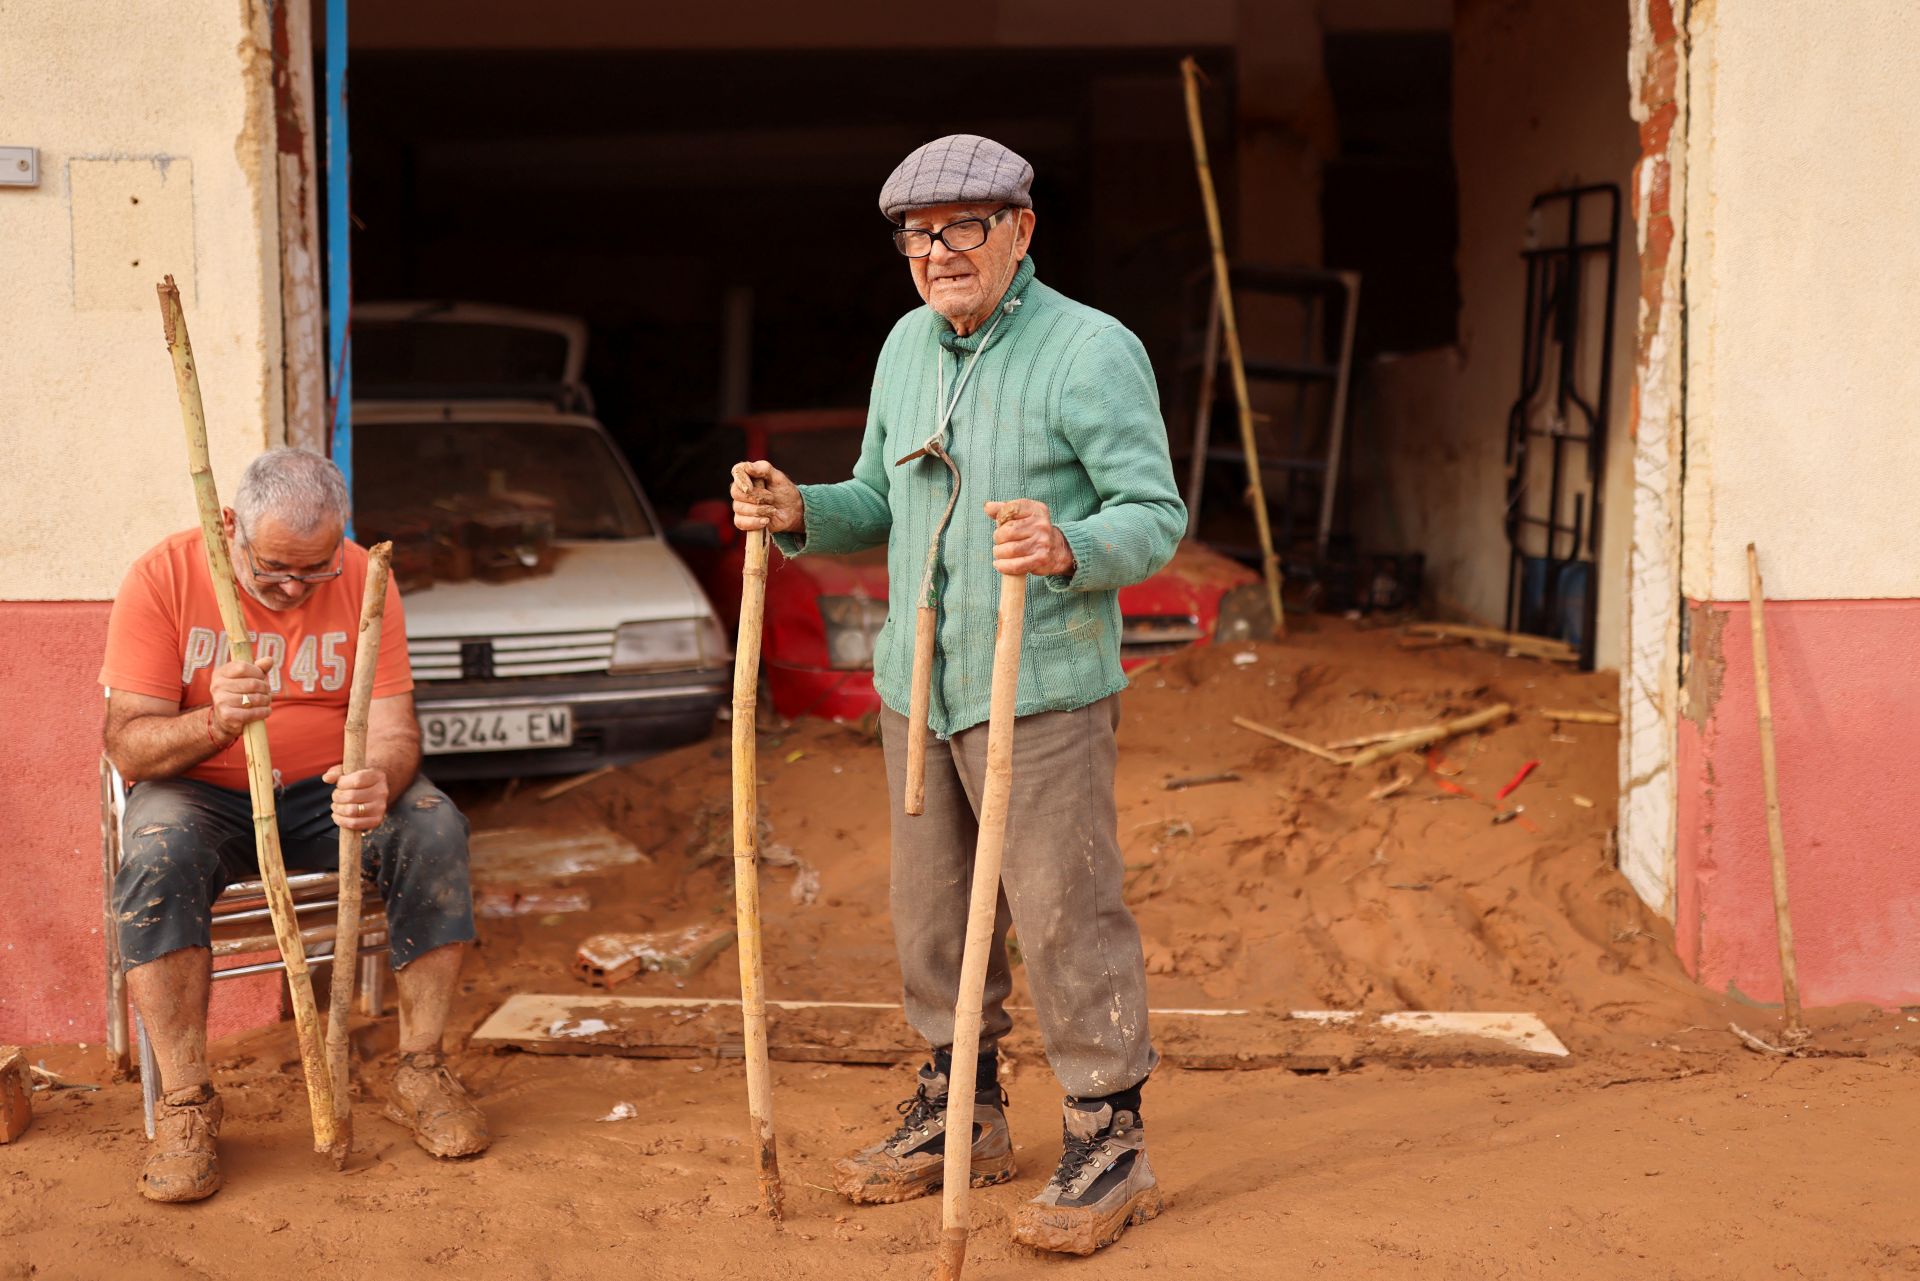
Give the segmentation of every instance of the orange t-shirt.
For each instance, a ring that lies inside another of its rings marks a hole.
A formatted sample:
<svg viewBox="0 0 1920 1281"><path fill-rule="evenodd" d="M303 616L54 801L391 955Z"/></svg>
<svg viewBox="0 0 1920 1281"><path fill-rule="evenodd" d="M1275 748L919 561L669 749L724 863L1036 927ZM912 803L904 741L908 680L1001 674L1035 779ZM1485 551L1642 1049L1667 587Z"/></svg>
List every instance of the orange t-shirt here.
<svg viewBox="0 0 1920 1281"><path fill-rule="evenodd" d="M280 662L270 675L275 703L266 722L273 766L287 783L322 774L341 759L358 624L369 558L364 548L347 540L342 575L317 585L297 609L272 611L239 589L240 604L255 645L257 662L278 654ZM229 660L228 642L212 587L203 536L198 528L174 534L134 562L113 602L101 683L109 688L178 702L183 711L211 704L210 673ZM400 598L390 581L382 626L373 698L405 694L413 689ZM185 776L239 791L248 788L244 748L238 740L187 772Z"/></svg>

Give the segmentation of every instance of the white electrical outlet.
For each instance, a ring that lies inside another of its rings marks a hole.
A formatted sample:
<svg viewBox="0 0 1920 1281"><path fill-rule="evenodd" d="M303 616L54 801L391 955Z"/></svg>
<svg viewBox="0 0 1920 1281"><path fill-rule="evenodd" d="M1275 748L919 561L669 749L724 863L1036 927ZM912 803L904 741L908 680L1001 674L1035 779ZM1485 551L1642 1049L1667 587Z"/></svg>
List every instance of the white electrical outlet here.
<svg viewBox="0 0 1920 1281"><path fill-rule="evenodd" d="M0 186L14 186L33 187L39 185L39 174L37 149L30 147L0 146Z"/></svg>

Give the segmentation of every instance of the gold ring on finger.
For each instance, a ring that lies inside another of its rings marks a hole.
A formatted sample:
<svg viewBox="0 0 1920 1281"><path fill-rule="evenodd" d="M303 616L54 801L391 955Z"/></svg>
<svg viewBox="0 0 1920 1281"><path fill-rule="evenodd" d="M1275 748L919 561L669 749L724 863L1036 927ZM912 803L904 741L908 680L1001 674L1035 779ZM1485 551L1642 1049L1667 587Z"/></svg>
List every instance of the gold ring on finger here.
<svg viewBox="0 0 1920 1281"><path fill-rule="evenodd" d="M243 708L247 708L251 706L250 694L243 694L240 700L240 704Z"/></svg>
<svg viewBox="0 0 1920 1281"><path fill-rule="evenodd" d="M356 809L356 814L364 815L367 810L367 805L364 803L358 803Z"/></svg>

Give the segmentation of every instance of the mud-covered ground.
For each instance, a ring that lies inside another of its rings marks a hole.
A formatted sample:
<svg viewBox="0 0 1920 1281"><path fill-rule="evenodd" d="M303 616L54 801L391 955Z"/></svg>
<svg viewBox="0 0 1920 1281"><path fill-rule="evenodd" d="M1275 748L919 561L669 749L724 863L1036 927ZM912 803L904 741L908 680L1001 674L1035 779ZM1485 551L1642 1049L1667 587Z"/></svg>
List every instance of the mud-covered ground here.
<svg viewBox="0 0 1920 1281"><path fill-rule="evenodd" d="M1021 1178L977 1194L969 1278L1118 1277L1151 1271L1212 1277L1565 1278L1878 1277L1919 1273L1920 1015L1856 1008L1819 1013L1815 1058L1782 1058L1741 1048L1727 1023L1777 1038L1779 1015L1697 989L1671 957L1668 927L1643 909L1611 864L1616 731L1545 721L1539 708L1610 708L1614 679L1462 649L1402 651L1393 635L1324 622L1283 645L1195 651L1140 674L1125 701L1119 800L1131 898L1146 940L1153 1000L1158 1007L1528 1010L1541 1015L1574 1052L1556 1068L1368 1066L1336 1073L1160 1071L1148 1085L1144 1115L1171 1211L1089 1262L1050 1260L1008 1244L1006 1216L1041 1186L1058 1152L1058 1090L1037 1054L1014 1059L1009 1087ZM265 1028L216 1046L216 1079L227 1101L225 1190L199 1207L148 1206L132 1188L142 1151L137 1084L39 1094L35 1128L0 1154L0 1277L584 1277L919 1278L938 1234L938 1201L855 1209L826 1191L828 1162L889 1126L908 1070L777 1062L775 1095L790 1211L779 1228L757 1215L739 1064L462 1052L458 1065L494 1120L496 1146L479 1161L436 1165L378 1114L392 1017L365 1033L355 1159L344 1174L312 1154L290 1027ZM645 859L563 878L497 870L502 888L575 889L592 907L484 920L456 1017L456 1047L510 993L585 993L570 967L578 940L599 930L671 929L731 915L726 746L719 739L595 780L552 801L494 786L465 795L477 828L613 829ZM769 843L794 859L765 873L768 990L776 997L884 1001L898 998L886 903L886 810L878 747L860 726L763 725L760 754ZM1488 731L1354 772L1233 726L1237 715L1322 743L1460 714L1502 700L1516 717ZM720 995L737 990L732 952L690 980L650 974L620 985L622 994ZM33 1055L77 1080L109 1080L98 1050L41 1046ZM1165 781L1232 772L1239 780L1168 791ZM1539 763L1504 804L1494 796L1529 760ZM633 1119L600 1120L625 1101Z"/></svg>

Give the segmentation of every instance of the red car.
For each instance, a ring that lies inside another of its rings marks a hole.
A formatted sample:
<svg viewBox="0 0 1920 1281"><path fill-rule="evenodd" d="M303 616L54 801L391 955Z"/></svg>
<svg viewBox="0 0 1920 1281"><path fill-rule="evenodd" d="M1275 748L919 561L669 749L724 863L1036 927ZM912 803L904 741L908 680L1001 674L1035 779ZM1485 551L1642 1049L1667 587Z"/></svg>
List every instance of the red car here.
<svg viewBox="0 0 1920 1281"><path fill-rule="evenodd" d="M812 556L790 561L776 554L770 559L763 640L763 669L775 708L783 716L815 715L837 719L859 719L880 706L871 675L874 645L887 613L888 585L884 546L851 556ZM1129 670L1152 657L1199 643L1213 635L1227 593L1259 585L1253 571L1189 541L1163 571L1119 593L1122 616L1122 665ZM851 476L867 421L863 409L758 413L726 424L744 435L744 457L769 460L798 484L829 483ZM718 546L704 555L683 551L728 626L737 630L744 546L732 524L730 503L725 498L701 501L688 510L688 522L714 527Z"/></svg>

